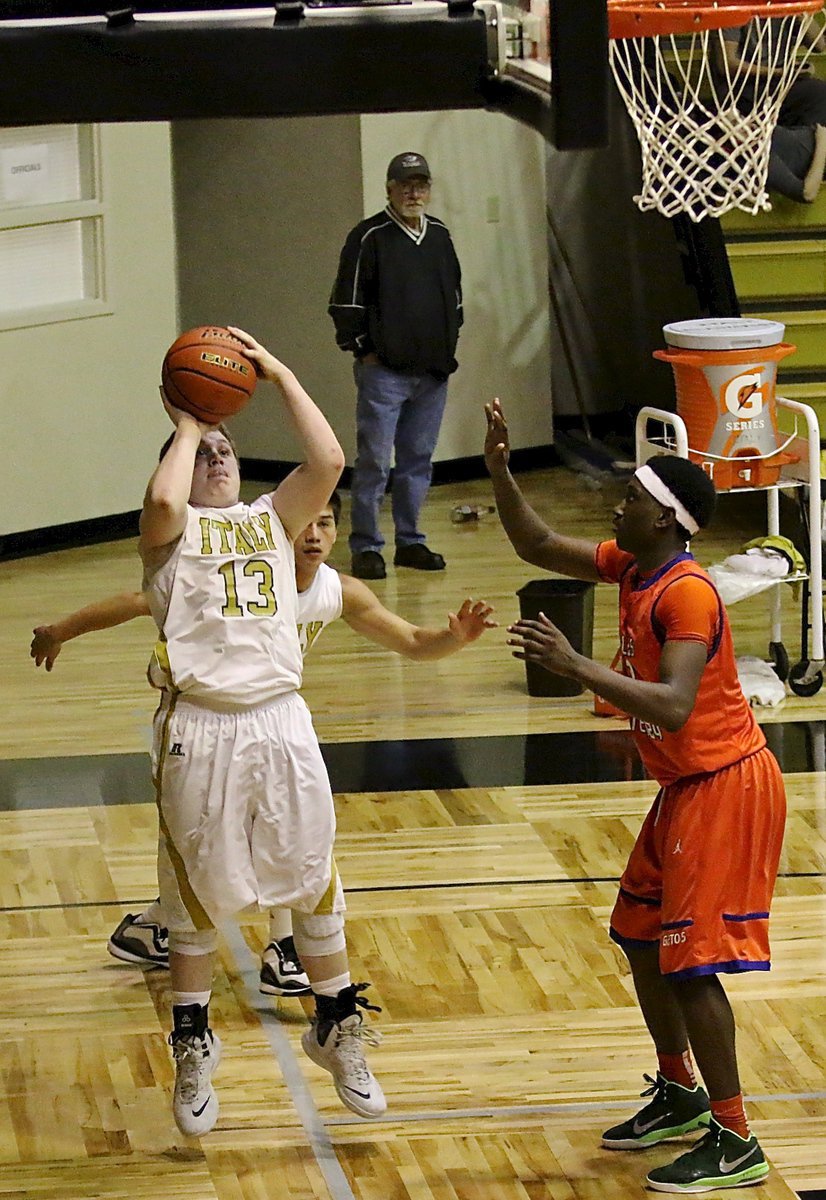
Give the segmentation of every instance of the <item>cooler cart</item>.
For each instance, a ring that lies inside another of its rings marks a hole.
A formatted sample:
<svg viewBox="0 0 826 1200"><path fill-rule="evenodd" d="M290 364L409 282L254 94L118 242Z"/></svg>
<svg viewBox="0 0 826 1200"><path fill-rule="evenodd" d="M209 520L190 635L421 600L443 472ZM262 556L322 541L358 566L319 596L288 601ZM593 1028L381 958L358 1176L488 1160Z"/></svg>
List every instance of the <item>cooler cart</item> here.
<svg viewBox="0 0 826 1200"><path fill-rule="evenodd" d="M673 364L677 395L677 414L651 407L641 408L636 421L636 461L639 466L654 453L668 453L691 459L703 467L718 487L718 493L765 491L767 498L767 534L780 535L779 494L782 489L795 489L803 527L808 541L807 570L777 579L777 584L802 583L800 660L790 669L781 629L781 592L777 586L771 588L771 631L768 651L775 672L799 696L813 696L821 689L824 675L824 634L822 584L820 430L813 408L773 393L777 361L795 349L782 343L782 324L741 317L683 322L663 328L670 348L654 355ZM775 408L794 414L794 431L789 437L778 432ZM753 419L731 420L742 413Z"/></svg>

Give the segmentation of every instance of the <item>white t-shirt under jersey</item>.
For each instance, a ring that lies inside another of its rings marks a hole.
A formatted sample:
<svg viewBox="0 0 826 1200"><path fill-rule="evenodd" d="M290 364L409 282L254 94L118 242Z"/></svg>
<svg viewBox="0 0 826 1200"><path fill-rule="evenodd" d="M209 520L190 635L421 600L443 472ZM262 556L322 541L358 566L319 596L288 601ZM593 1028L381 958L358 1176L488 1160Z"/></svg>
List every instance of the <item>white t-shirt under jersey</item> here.
<svg viewBox="0 0 826 1200"><path fill-rule="evenodd" d="M232 709L256 706L301 687L302 654L297 631L298 607L293 547L267 493L250 505L241 503L225 508L188 507L186 527L169 560L145 582L150 608L162 635L150 662L149 677L154 686L169 689L199 703Z"/></svg>
<svg viewBox="0 0 826 1200"><path fill-rule="evenodd" d="M341 616L343 605L341 580L338 572L325 564L321 563L309 588L298 594L298 620L297 627L302 656L306 655L324 628Z"/></svg>

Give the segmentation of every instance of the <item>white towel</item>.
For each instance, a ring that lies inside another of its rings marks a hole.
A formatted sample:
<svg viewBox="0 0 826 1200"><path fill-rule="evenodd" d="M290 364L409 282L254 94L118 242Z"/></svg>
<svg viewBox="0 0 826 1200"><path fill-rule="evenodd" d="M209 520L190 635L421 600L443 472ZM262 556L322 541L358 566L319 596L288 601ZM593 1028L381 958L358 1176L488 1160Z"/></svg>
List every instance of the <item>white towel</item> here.
<svg viewBox="0 0 826 1200"><path fill-rule="evenodd" d="M724 561L724 565L731 569L749 574L767 576L773 578L781 578L789 574L790 564L787 557L776 550L753 547L742 553L729 556Z"/></svg>
<svg viewBox="0 0 826 1200"><path fill-rule="evenodd" d="M728 606L773 587L778 582L770 577L751 575L727 568L724 564L716 564L708 567L708 573L712 579L724 604Z"/></svg>
<svg viewBox="0 0 826 1200"><path fill-rule="evenodd" d="M771 664L752 656L737 657L736 663L740 685L750 705L769 706L776 706L784 700L786 695L785 686L775 673Z"/></svg>
<svg viewBox="0 0 826 1200"><path fill-rule="evenodd" d="M790 566L787 558L778 552L767 548L753 548L743 553L728 556L722 563L709 566L708 571L724 603L730 605L766 590L789 573Z"/></svg>

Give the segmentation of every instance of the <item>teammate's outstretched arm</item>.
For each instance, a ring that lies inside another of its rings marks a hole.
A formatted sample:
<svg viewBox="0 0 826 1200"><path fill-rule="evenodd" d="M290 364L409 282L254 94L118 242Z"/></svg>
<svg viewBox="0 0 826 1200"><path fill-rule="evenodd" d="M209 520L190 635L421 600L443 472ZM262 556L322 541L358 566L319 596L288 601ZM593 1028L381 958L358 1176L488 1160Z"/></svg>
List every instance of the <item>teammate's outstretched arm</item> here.
<svg viewBox="0 0 826 1200"><path fill-rule="evenodd" d="M38 667L45 663L46 670L51 671L64 643L90 632L113 627L141 616L150 616L148 601L142 592L124 592L111 596L80 609L52 624L39 626L33 630L30 654Z"/></svg>
<svg viewBox="0 0 826 1200"><path fill-rule="evenodd" d="M377 644L415 661L432 661L449 656L480 637L486 629L495 628L497 623L491 619L492 607L485 602L466 599L456 613L449 613L447 628L437 629L416 626L386 608L362 581L342 573L342 617L353 630Z"/></svg>
<svg viewBox="0 0 826 1200"><path fill-rule="evenodd" d="M486 466L491 477L500 520L516 552L523 560L545 569L583 580L600 580L594 561L596 544L558 534L545 523L525 500L508 467L510 451L507 423L500 401L496 399L485 408L487 423L484 453Z"/></svg>
<svg viewBox="0 0 826 1200"><path fill-rule="evenodd" d="M289 535L295 538L326 504L337 482L345 464L344 454L333 430L320 410L298 381L294 373L245 331L230 325L230 331L244 343L247 355L255 365L260 376L273 382L279 389L291 424L301 443L307 459L273 491L273 504Z"/></svg>

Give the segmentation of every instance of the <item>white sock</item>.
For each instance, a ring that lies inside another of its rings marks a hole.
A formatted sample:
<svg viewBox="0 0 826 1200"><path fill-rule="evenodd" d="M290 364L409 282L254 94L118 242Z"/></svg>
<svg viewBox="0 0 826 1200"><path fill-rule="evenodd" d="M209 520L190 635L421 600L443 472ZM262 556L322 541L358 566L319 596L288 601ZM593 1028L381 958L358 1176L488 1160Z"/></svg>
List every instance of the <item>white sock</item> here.
<svg viewBox="0 0 826 1200"><path fill-rule="evenodd" d="M279 942L286 937L291 936L293 931L292 924L292 916L289 909L281 908L275 908L270 910L269 917L269 942Z"/></svg>
<svg viewBox="0 0 826 1200"><path fill-rule="evenodd" d="M172 996L172 1001L173 1007L194 1005L193 1004L199 1005L204 1008L208 1006L211 996L211 990L203 992L185 992L173 991Z"/></svg>
<svg viewBox="0 0 826 1200"><path fill-rule="evenodd" d="M164 921L159 899L156 899L136 917L136 924L147 925L154 924L164 928Z"/></svg>
<svg viewBox="0 0 826 1200"><path fill-rule="evenodd" d="M313 994L326 996L335 998L341 990L350 986L351 982L351 977L349 971L340 975L327 980L316 982L311 980Z"/></svg>

